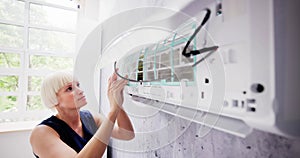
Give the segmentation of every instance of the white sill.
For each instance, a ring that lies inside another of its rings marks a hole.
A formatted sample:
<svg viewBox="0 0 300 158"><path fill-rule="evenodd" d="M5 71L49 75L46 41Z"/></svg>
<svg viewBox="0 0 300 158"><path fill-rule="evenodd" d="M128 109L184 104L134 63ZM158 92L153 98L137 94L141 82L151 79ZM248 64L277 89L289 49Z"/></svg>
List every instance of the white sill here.
<svg viewBox="0 0 300 158"><path fill-rule="evenodd" d="M14 122L4 123L0 123L0 133L11 132L23 131L27 131L31 130L42 121L38 120L34 120L36 121L26 121Z"/></svg>

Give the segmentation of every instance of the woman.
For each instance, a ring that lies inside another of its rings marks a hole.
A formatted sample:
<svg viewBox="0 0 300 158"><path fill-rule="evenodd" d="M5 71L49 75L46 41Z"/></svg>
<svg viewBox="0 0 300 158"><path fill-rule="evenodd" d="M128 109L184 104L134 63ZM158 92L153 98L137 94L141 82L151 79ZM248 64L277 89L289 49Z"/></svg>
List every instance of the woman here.
<svg viewBox="0 0 300 158"><path fill-rule="evenodd" d="M57 72L46 77L43 82L41 88L41 94L43 102L47 107L56 109L57 114L45 120L40 124L34 128L30 137L30 142L36 157L45 158L98 158L102 157L111 136L118 139L129 140L134 138L134 131L131 123L125 111L121 107L123 103L123 90L128 81L124 80L117 80L117 76L115 73L109 78L108 93L107 93L110 104L110 111L108 114L107 118L100 115L92 114L87 111L80 111L80 108L87 104L84 93L80 88L79 82L73 79L72 74L67 72ZM116 121L117 121L118 126L114 126Z"/></svg>

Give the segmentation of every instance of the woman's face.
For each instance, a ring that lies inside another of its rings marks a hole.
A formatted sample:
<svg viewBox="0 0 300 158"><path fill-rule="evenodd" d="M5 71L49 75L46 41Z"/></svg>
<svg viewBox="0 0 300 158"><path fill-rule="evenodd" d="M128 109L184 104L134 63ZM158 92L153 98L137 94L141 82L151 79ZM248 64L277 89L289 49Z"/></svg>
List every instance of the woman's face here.
<svg viewBox="0 0 300 158"><path fill-rule="evenodd" d="M61 88L59 90L57 93L58 105L60 108L69 109L74 109L74 108L78 109L82 107L87 104L87 102L84 94L82 90L80 89L79 82L75 81L74 82L70 82Z"/></svg>

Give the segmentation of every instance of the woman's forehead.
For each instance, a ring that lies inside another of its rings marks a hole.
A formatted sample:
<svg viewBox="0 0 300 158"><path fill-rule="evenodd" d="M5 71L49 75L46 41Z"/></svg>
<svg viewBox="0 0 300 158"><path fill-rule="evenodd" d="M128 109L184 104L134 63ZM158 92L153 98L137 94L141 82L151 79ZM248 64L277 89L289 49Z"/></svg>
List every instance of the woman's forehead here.
<svg viewBox="0 0 300 158"><path fill-rule="evenodd" d="M76 80L69 82L67 84L66 83L64 87L72 85L77 84L80 82Z"/></svg>

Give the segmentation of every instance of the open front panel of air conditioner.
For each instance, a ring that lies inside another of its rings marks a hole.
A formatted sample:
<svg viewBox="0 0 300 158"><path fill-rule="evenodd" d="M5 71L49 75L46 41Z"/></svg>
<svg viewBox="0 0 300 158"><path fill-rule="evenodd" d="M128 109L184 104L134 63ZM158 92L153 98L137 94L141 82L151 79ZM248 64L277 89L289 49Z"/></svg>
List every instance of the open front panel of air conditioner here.
<svg viewBox="0 0 300 158"><path fill-rule="evenodd" d="M159 110L215 128L224 131L240 136L244 136L251 132L251 128L241 119L242 112L253 112L253 107L249 107L245 99L242 107L233 107L224 101L225 89L225 81L224 60L220 50L228 49L228 46L220 46L221 49L216 51L209 51L205 53L189 57L181 55L186 44L197 28L201 23L193 18L182 24L177 28L168 36L158 42L140 47L129 52L127 56L118 61L117 67L119 68L119 73L124 76L127 75L129 79L135 80L137 82L129 82L127 89L127 94L136 102L145 105L149 105ZM195 50L207 47L218 45L210 32L209 26L205 26L191 41L187 51ZM213 14L211 18L217 22L223 19L221 16L216 16ZM239 43L228 45L240 49L245 49ZM229 113L224 113L224 107L229 109ZM233 55L228 62L234 63ZM216 11L213 8L213 13Z"/></svg>

